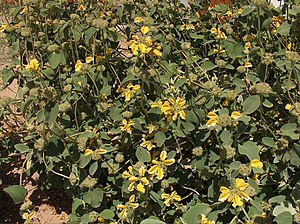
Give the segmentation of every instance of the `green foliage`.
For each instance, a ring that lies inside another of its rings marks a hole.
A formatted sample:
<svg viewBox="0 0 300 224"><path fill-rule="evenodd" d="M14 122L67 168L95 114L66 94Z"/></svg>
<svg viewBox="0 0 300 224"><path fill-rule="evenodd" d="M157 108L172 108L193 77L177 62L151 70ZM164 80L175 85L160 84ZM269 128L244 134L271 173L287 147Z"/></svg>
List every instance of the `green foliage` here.
<svg viewBox="0 0 300 224"><path fill-rule="evenodd" d="M16 78L20 86L17 100L0 98L0 118L3 123L9 124L8 118L13 117L18 123L16 143L5 137L11 134L4 126L0 128L1 142L6 149L26 157L26 174L39 173L41 184L47 187L56 186L58 182L73 198L72 213L70 217L70 223L205 223L293 223L300 223L298 178L300 165L299 124L300 120L299 83L299 1L290 1L276 9L264 1L236 1L230 6L223 4L208 8L205 4L192 0L188 8L177 1L98 1L24 1L24 5L12 8L13 18L10 24L1 24L1 32L8 43L19 55L9 68L3 69L2 76L5 87ZM7 188L8 193L20 203L23 199L17 189ZM23 120L13 116L12 106L16 107Z"/></svg>

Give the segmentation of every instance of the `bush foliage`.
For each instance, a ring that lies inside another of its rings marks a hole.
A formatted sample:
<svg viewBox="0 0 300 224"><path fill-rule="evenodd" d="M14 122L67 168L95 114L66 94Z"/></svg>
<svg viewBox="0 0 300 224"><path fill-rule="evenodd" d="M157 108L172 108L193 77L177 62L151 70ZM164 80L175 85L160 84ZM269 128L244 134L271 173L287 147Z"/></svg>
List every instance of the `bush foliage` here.
<svg viewBox="0 0 300 224"><path fill-rule="evenodd" d="M282 8L276 8L264 0L236 1L231 5L220 4L213 7L195 1L186 6L176 0L107 1L23 0L23 4L11 10L13 18L10 24L1 24L1 34L19 56L10 67L3 70L2 75L5 88L16 78L19 84L18 99L0 98L1 120L4 124L14 115L11 108L16 105L23 118L17 117L19 142L14 144L7 129L1 127L2 144L9 152L25 155L24 167L28 176L38 172L41 188L63 188L74 198L69 222L96 223L188 223L300 223L299 201L300 197L299 167L300 161L299 124L300 120L299 41L299 0L286 1ZM25 201L20 211L27 223L35 220L30 201ZM5 189L12 197L21 188L15 187Z"/></svg>

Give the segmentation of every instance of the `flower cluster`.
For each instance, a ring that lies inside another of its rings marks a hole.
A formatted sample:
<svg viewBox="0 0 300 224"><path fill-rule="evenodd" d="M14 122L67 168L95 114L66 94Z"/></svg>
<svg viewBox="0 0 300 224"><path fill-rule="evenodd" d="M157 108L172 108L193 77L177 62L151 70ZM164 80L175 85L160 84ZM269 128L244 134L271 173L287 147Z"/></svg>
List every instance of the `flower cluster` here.
<svg viewBox="0 0 300 224"><path fill-rule="evenodd" d="M158 57L160 57L162 56L161 47L155 42L153 42L151 37L145 35L150 31L149 27L145 26L142 26L140 30L142 34L142 36L134 35L132 35L132 39L128 42L128 45L131 50L132 54L136 56L140 54L144 55L146 54L153 55L153 54Z"/></svg>

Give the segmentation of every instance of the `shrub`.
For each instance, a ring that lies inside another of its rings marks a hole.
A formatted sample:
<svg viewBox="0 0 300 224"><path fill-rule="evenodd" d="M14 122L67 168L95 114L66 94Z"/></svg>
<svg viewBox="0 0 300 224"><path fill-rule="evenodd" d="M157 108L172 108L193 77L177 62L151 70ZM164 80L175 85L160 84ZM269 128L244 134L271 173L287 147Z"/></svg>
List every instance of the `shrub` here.
<svg viewBox="0 0 300 224"><path fill-rule="evenodd" d="M286 223L299 222L299 186L298 177L300 162L299 127L300 115L299 92L299 5L299 1L289 1L281 8L276 8L264 1L237 1L229 6L222 4L210 7L192 1L188 8L177 1L124 1L120 3L96 1L54 1L28 0L13 10L14 20L9 24L2 24L1 29L12 47L20 56L10 69L3 70L3 78L6 85L14 79L19 80L18 102L9 102L16 104L26 121L20 134L21 142L14 146L19 153L26 155L28 176L37 171L40 175L40 182L45 188L62 187L72 195L73 203L70 221L113 223L272 223ZM25 217L29 222L33 217L26 213Z"/></svg>

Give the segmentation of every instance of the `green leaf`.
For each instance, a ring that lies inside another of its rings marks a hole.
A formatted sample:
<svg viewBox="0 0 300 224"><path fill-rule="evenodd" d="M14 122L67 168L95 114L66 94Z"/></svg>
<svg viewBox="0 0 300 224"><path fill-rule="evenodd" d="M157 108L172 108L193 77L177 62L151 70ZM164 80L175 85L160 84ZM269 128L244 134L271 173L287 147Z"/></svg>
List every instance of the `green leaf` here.
<svg viewBox="0 0 300 224"><path fill-rule="evenodd" d="M167 224L165 222L158 220L160 219L154 218L149 218L144 220L139 224Z"/></svg>
<svg viewBox="0 0 300 224"><path fill-rule="evenodd" d="M254 11L256 7L248 7L244 8L243 12L241 14L242 17L247 15L251 13L253 11Z"/></svg>
<svg viewBox="0 0 300 224"><path fill-rule="evenodd" d="M82 154L81 155L79 161L79 165L78 163L79 168L83 168L87 166L91 160L91 156L86 156Z"/></svg>
<svg viewBox="0 0 300 224"><path fill-rule="evenodd" d="M96 172L98 168L98 162L96 161L90 166L89 171L90 175L93 176Z"/></svg>
<svg viewBox="0 0 300 224"><path fill-rule="evenodd" d="M292 224L293 222L293 218L291 214L292 213L290 213L286 211L281 213L273 220L278 224Z"/></svg>
<svg viewBox="0 0 300 224"><path fill-rule="evenodd" d="M205 71L209 71L214 69L215 67L216 69L216 66L213 62L209 61L204 61L206 62L202 63L201 68Z"/></svg>
<svg viewBox="0 0 300 224"><path fill-rule="evenodd" d="M282 201L280 205L278 205L274 208L273 213L274 216L278 216L280 214L284 212L287 212L291 214L295 214L296 212L296 211L291 202L287 201Z"/></svg>
<svg viewBox="0 0 300 224"><path fill-rule="evenodd" d="M149 151L146 150L146 149L139 147L141 148L137 148L136 152L136 156L139 161L142 162L150 162L151 160L151 156L149 152Z"/></svg>
<svg viewBox="0 0 300 224"><path fill-rule="evenodd" d="M2 76L3 84L2 89L3 89L10 85L14 79L14 75L13 71L12 71L8 69L4 68L3 70L2 68Z"/></svg>
<svg viewBox="0 0 300 224"><path fill-rule="evenodd" d="M112 220L115 214L114 213L114 212L108 209L103 210L100 214L100 218L101 217L108 220Z"/></svg>
<svg viewBox="0 0 300 224"><path fill-rule="evenodd" d="M256 111L259 107L261 102L260 101L260 97L257 95L253 95L255 96L249 96L244 102L243 108L243 112L246 114L250 114Z"/></svg>
<svg viewBox="0 0 300 224"><path fill-rule="evenodd" d="M185 78L180 78L175 82L174 86L176 89L184 85L187 81L187 79Z"/></svg>
<svg viewBox="0 0 300 224"><path fill-rule="evenodd" d="M59 112L59 108L58 104L50 103L46 105L45 110L45 117L48 122L53 122L57 119Z"/></svg>
<svg viewBox="0 0 300 224"><path fill-rule="evenodd" d="M166 139L166 137L164 133L160 131L156 133L154 137L154 138L156 142L158 147L161 147L164 143Z"/></svg>
<svg viewBox="0 0 300 224"><path fill-rule="evenodd" d="M16 204L22 203L25 199L26 194L26 190L24 186L17 185L13 185L3 189L6 193L8 193L15 203Z"/></svg>
<svg viewBox="0 0 300 224"><path fill-rule="evenodd" d="M258 146L253 142L249 141L247 142L242 145L238 145L238 150L240 154L245 155L249 158L250 162L251 161L254 159L260 159L259 154L259 150Z"/></svg>
<svg viewBox="0 0 300 224"><path fill-rule="evenodd" d="M284 125L280 128L281 133L282 132L292 132L297 130L297 125L294 123L288 123Z"/></svg>
<svg viewBox="0 0 300 224"><path fill-rule="evenodd" d="M224 129L220 136L222 142L227 145L231 145L233 141L232 139L232 135L228 130Z"/></svg>
<svg viewBox="0 0 300 224"><path fill-rule="evenodd" d="M291 26L287 21L285 22L277 29L277 33L278 33L284 36L289 36L287 35L291 32L290 31Z"/></svg>
<svg viewBox="0 0 300 224"><path fill-rule="evenodd" d="M97 188L93 190L90 190L87 192L83 194L83 200L88 204L92 206L90 207L97 208L101 205L101 204L103 197L103 191L99 188Z"/></svg>
<svg viewBox="0 0 300 224"><path fill-rule="evenodd" d="M122 116L121 112L122 114L122 109L117 108L113 107L111 109L110 107L109 116L110 116L112 120L116 121L120 121L122 120Z"/></svg>
<svg viewBox="0 0 300 224"><path fill-rule="evenodd" d="M208 204L202 203L197 203L197 204L188 209L186 213L183 214L183 219L184 219L186 223L191 224L198 224L198 217L202 214L207 215L211 210L211 209Z"/></svg>
<svg viewBox="0 0 300 224"><path fill-rule="evenodd" d="M228 39L224 41L224 45L226 52L230 58L234 59L239 58L243 56L244 47L241 44L237 43L232 39Z"/></svg>
<svg viewBox="0 0 300 224"><path fill-rule="evenodd" d="M45 70L42 70L42 72L47 78L52 80L53 79L55 75L54 70L50 68L46 68Z"/></svg>
<svg viewBox="0 0 300 224"><path fill-rule="evenodd" d="M276 145L274 140L272 139L274 138L268 137L263 137L262 140L263 144L264 144L270 147L275 148L276 148Z"/></svg>
<svg viewBox="0 0 300 224"><path fill-rule="evenodd" d="M61 54L53 53L51 54L50 54L49 58L49 62L50 66L52 69L56 69L60 63L61 58L60 55Z"/></svg>
<svg viewBox="0 0 300 224"><path fill-rule="evenodd" d="M30 148L26 145L22 143L21 143L14 145L14 148L20 152L23 153L31 151L30 150Z"/></svg>
<svg viewBox="0 0 300 224"><path fill-rule="evenodd" d="M122 38L122 36L121 35L117 33L112 31L108 31L108 36L107 36L109 40L115 42L119 42Z"/></svg>
<svg viewBox="0 0 300 224"><path fill-rule="evenodd" d="M85 41L88 45L90 39L97 31L97 29L93 27L89 27L85 32Z"/></svg>

